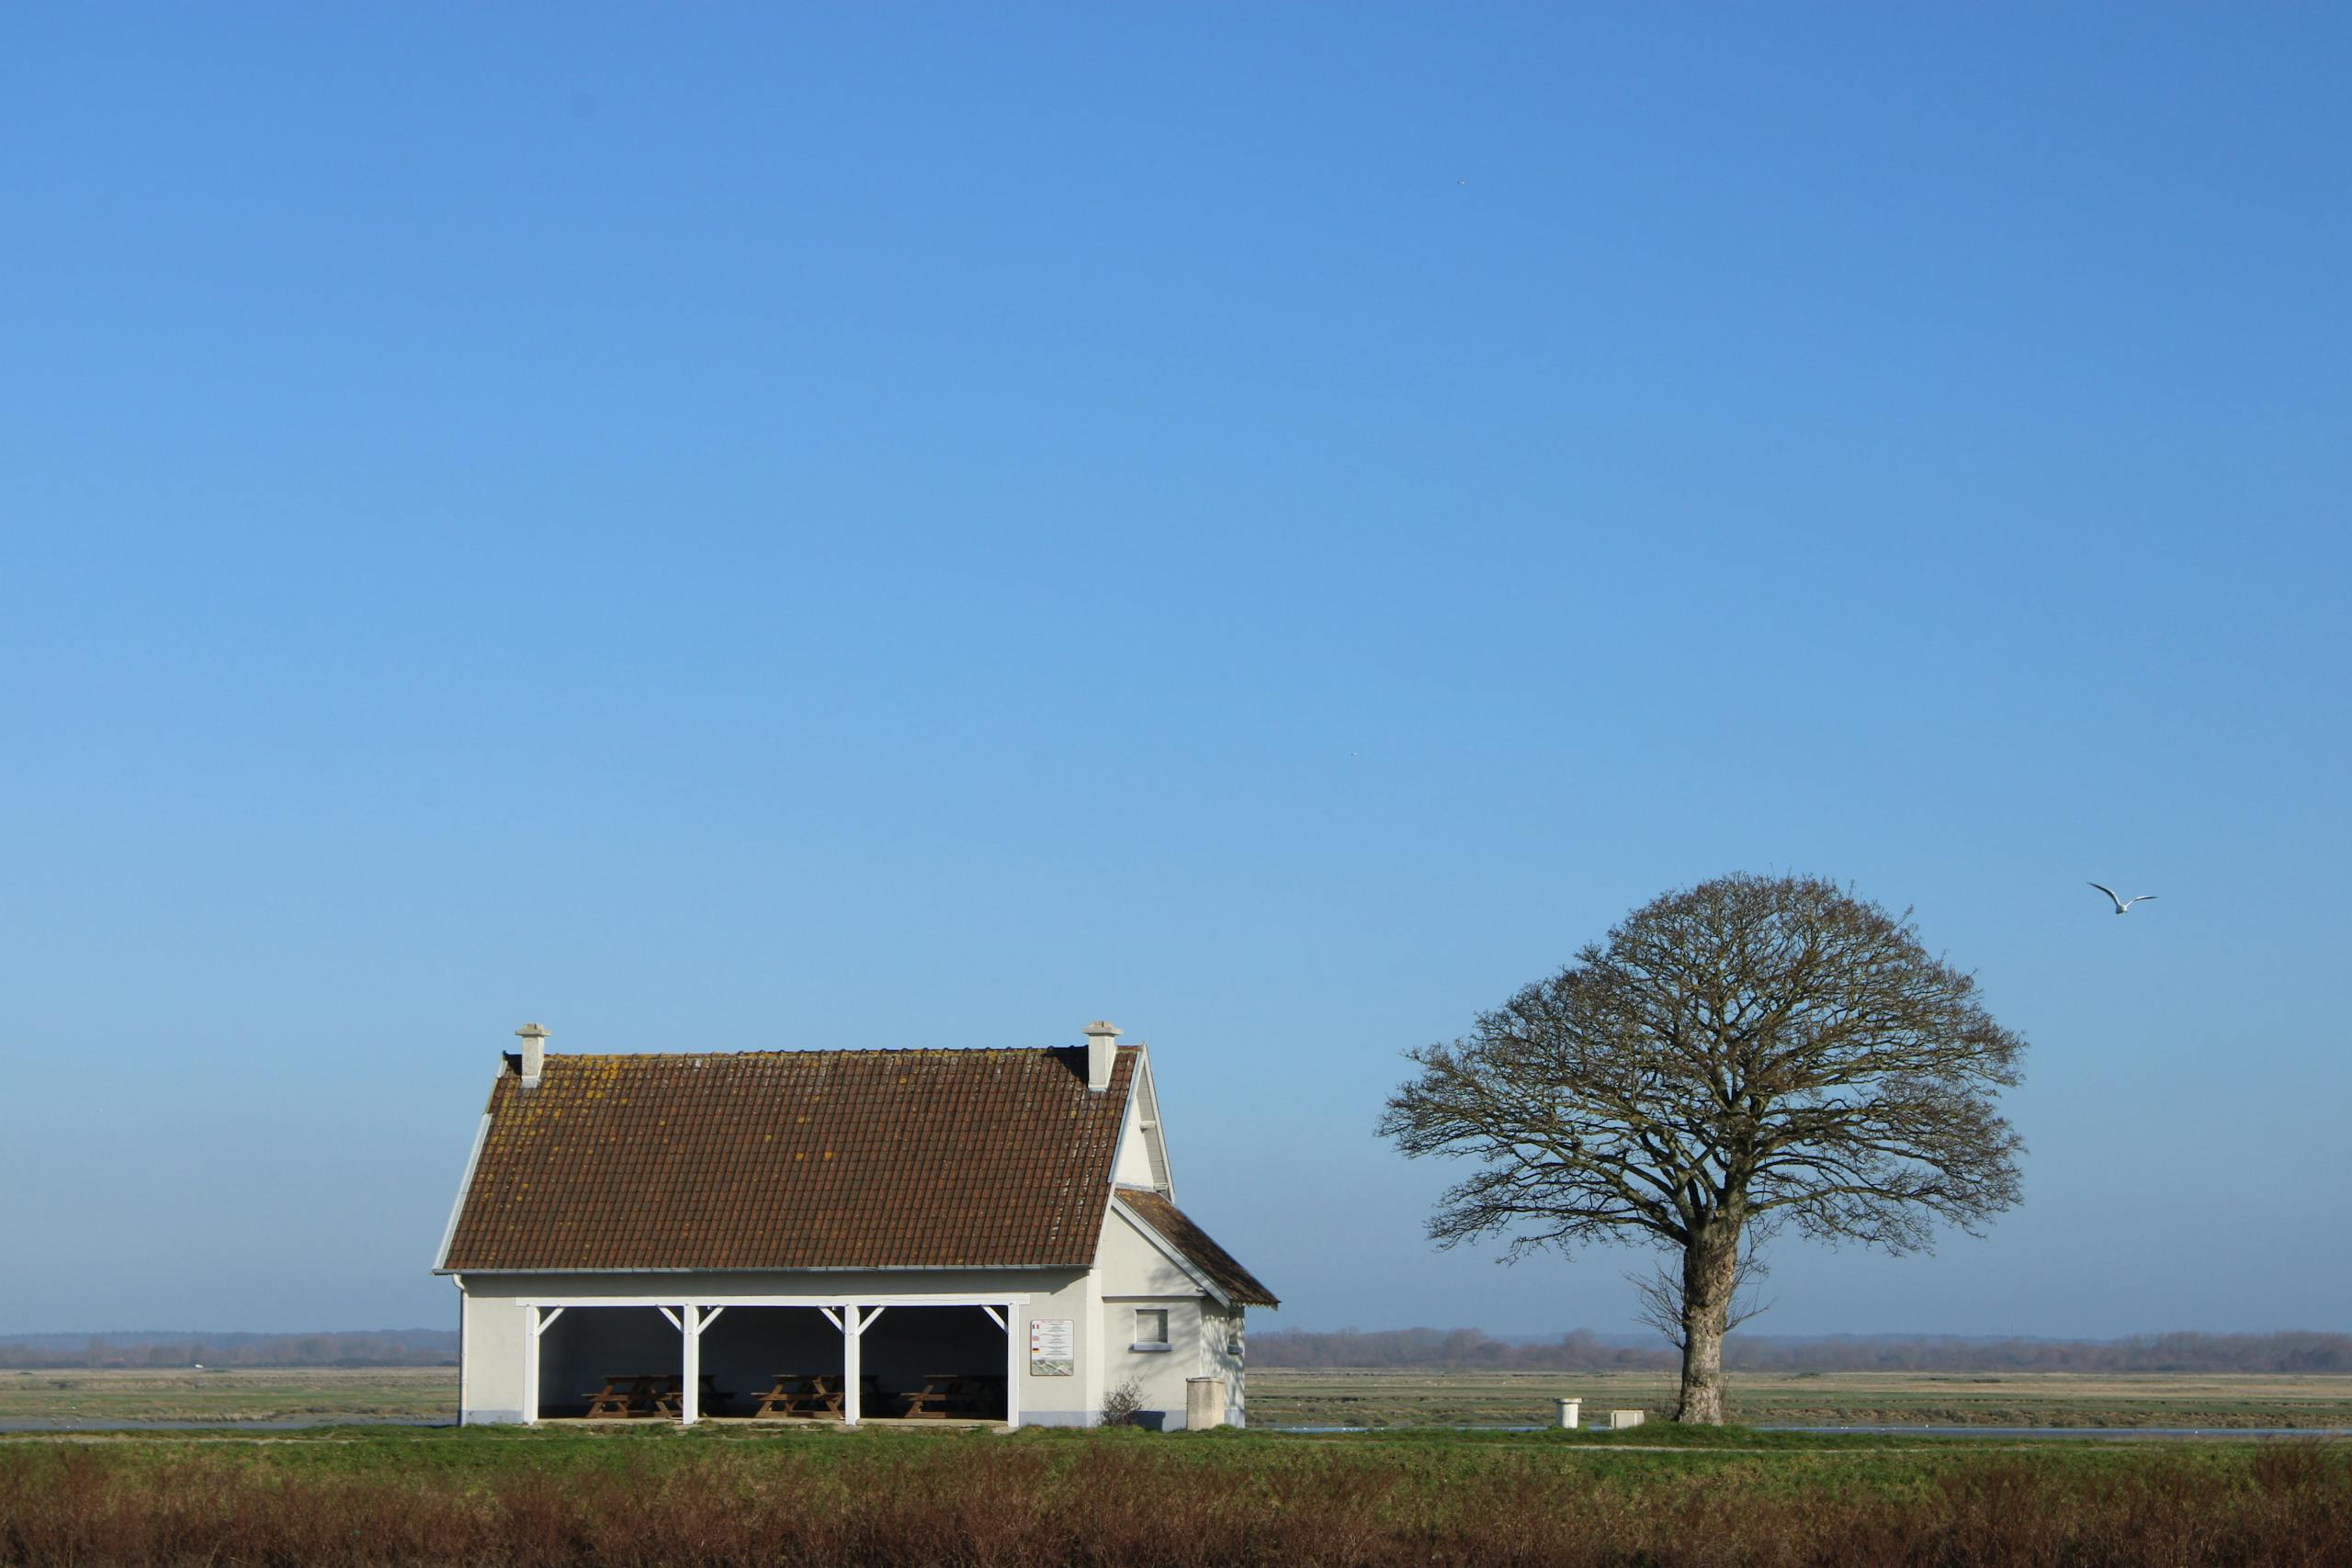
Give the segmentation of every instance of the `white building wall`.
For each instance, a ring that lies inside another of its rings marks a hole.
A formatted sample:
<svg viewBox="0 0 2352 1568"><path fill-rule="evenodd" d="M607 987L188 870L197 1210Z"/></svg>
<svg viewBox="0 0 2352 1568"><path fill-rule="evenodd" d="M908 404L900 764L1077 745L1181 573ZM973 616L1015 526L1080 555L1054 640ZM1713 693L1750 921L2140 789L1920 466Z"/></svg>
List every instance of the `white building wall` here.
<svg viewBox="0 0 2352 1568"><path fill-rule="evenodd" d="M1197 1296L1124 1296L1105 1299L1106 1393L1131 1381L1136 1385L1148 1423L1163 1430L1179 1430L1186 1425L1186 1379L1199 1374L1203 1300ZM1168 1348L1157 1351L1134 1349L1134 1320L1137 1308L1163 1310L1168 1314Z"/></svg>
<svg viewBox="0 0 2352 1568"><path fill-rule="evenodd" d="M525 1313L514 1300L474 1294L460 1278L461 1346L461 1422L469 1425L520 1422L524 1419L524 1357L528 1330Z"/></svg>
<svg viewBox="0 0 2352 1568"><path fill-rule="evenodd" d="M1146 1095L1136 1091L1128 1096L1113 1178L1114 1185L1154 1188L1159 1179L1148 1145L1150 1140L1146 1129Z"/></svg>
<svg viewBox="0 0 2352 1568"><path fill-rule="evenodd" d="M856 1302L894 1295L946 1295L983 1302L1026 1294L1011 1323L1022 1371L1018 1393L1023 1425L1083 1425L1092 1422L1100 1409L1099 1382L1087 1371L1100 1357L1101 1320L1093 1303L1093 1276L1082 1270L878 1270L752 1273L461 1275L463 1422L469 1425L525 1420L526 1360L538 1351L529 1334L527 1302L594 1301L598 1298L652 1298L673 1303L751 1296L806 1297L830 1302ZM1078 1364L1070 1376L1041 1377L1030 1372L1028 1345L1030 1318L1073 1320ZM574 1391L543 1389L542 1403L556 1403Z"/></svg>
<svg viewBox="0 0 2352 1568"><path fill-rule="evenodd" d="M1228 1426L1246 1427L1246 1396L1244 1373L1246 1355L1244 1331L1246 1310L1238 1305L1225 1307L1211 1300L1203 1303L1201 1375L1219 1376L1226 1380L1226 1419Z"/></svg>
<svg viewBox="0 0 2352 1568"><path fill-rule="evenodd" d="M1239 1320L1239 1309L1227 1309L1123 1215L1114 1211L1107 1218L1097 1262L1102 1278L1104 1363L1102 1375L1105 1394L1131 1379L1162 1430L1181 1429L1185 1424L1187 1379L1212 1374L1227 1378L1227 1420L1238 1426L1242 1401L1241 1357L1233 1353L1229 1324ZM1138 1307L1165 1309L1169 1314L1169 1349L1162 1351L1134 1351L1134 1316Z"/></svg>

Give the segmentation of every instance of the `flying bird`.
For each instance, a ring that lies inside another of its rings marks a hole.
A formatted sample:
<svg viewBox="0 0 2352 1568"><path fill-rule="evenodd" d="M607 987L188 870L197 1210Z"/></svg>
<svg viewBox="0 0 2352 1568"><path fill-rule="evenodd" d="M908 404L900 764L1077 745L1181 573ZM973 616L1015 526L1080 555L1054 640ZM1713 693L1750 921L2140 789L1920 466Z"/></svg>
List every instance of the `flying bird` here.
<svg viewBox="0 0 2352 1568"><path fill-rule="evenodd" d="M2107 895L2115 906L2114 912L2120 916L2128 914L2132 906L2139 902L2154 900L2157 896L2148 895L2136 896L2128 900L2120 897L2110 888L2092 881L2089 886Z"/></svg>

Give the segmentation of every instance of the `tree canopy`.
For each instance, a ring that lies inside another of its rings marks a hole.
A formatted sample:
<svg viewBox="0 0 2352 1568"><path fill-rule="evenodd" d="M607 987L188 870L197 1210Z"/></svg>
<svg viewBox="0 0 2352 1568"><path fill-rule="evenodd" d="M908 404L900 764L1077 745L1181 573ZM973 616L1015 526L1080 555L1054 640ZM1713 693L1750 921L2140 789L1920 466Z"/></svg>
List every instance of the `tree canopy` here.
<svg viewBox="0 0 2352 1568"><path fill-rule="evenodd" d="M1684 1419L1720 1419L1720 1344L1742 1236L1792 1225L1806 1235L1907 1252L1928 1246L1939 1223L1973 1229L2019 1199L2018 1139L1996 1109L1997 1089L2018 1083L2025 1041L1998 1024L1977 999L1974 979L1926 950L1911 923L1818 877L1733 874L1666 895L1637 910L1565 967L1479 1016L1467 1036L1408 1053L1420 1071L1390 1099L1380 1130L1408 1154L1472 1159L1479 1168L1445 1192L1428 1229L1442 1245L1507 1235L1511 1255L1594 1241L1644 1239L1683 1255Z"/></svg>

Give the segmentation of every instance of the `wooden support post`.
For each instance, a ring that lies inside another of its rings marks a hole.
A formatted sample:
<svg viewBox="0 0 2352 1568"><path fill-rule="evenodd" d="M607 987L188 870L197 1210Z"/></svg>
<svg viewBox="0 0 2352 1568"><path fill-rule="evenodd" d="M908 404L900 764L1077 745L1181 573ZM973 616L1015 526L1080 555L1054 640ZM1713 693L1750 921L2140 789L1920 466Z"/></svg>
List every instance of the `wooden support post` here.
<svg viewBox="0 0 2352 1568"><path fill-rule="evenodd" d="M680 1395L680 1417L682 1426L691 1426L699 1421L700 1340L703 1325L700 1308L695 1303L683 1303L682 1345L682 1373Z"/></svg>
<svg viewBox="0 0 2352 1568"><path fill-rule="evenodd" d="M888 1309L883 1305L863 1310L853 1303L842 1307L845 1317L844 1393L844 1424L856 1425L862 1417L862 1336Z"/></svg>
<svg viewBox="0 0 2352 1568"><path fill-rule="evenodd" d="M1020 1310L1016 1304L1007 1302L1001 1321L1005 1330L1007 1342L1005 1419L1008 1430L1016 1429L1022 1425L1022 1382L1024 1366L1024 1348L1017 1332L1022 1321Z"/></svg>
<svg viewBox="0 0 2352 1568"><path fill-rule="evenodd" d="M536 1303L525 1303L526 1320L524 1350L524 1423L536 1426L540 1420L541 1337L566 1309L561 1306L544 1308Z"/></svg>
<svg viewBox="0 0 2352 1568"><path fill-rule="evenodd" d="M526 1332L523 1337L523 1421L527 1426L537 1426L540 1419L540 1310L534 1304L526 1307Z"/></svg>
<svg viewBox="0 0 2352 1568"><path fill-rule="evenodd" d="M839 1322L843 1334L843 1409L845 1426L856 1427L862 1419L862 1370L860 1310L853 1303L843 1303Z"/></svg>

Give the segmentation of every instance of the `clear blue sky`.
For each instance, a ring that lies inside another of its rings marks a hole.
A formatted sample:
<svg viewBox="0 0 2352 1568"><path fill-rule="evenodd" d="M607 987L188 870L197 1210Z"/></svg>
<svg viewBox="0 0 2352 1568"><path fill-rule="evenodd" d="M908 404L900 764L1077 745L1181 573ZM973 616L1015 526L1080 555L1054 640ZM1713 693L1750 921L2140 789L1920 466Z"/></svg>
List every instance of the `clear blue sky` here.
<svg viewBox="0 0 2352 1568"><path fill-rule="evenodd" d="M2036 1048L2010 1110L2031 1146L2022 1210L1922 1259L1784 1247L1768 1329L2045 1334L2351 1325L2341 1118L2348 1091L2345 600L2352 583L2352 13L2318 6L847 8L288 6L0 10L0 1330L354 1327L453 1322L453 1291L426 1273L498 1053L534 1018L566 1049L1055 1044L1102 1014L1155 1045L1182 1200L1287 1299L1279 1325L1628 1328L1627 1254L1500 1267L1420 1239L1443 1169L1406 1164L1371 1133L1406 1048L1447 1036L1657 892L1728 869L1818 871L1917 917ZM2086 878L2163 896L2117 920Z"/></svg>

